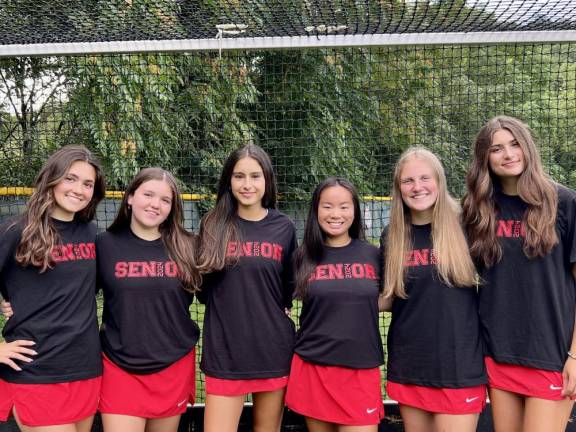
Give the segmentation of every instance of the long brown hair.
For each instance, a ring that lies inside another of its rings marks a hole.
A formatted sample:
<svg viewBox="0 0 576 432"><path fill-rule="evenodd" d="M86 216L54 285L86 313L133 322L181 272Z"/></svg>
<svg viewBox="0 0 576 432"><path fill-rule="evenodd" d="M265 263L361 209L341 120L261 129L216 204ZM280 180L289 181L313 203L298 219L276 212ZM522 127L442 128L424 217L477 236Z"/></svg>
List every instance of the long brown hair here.
<svg viewBox="0 0 576 432"><path fill-rule="evenodd" d="M152 180L158 180L166 182L170 186L172 193L172 207L168 216L159 227L163 243L171 260L175 262L178 269L178 276L182 283L184 289L193 292L197 291L201 283L201 276L195 262L197 242L196 236L186 231L183 225L183 205L176 179L171 173L161 168L153 167L143 169L133 178L126 190L118 212L108 231L117 232L127 229L130 225L132 217L132 212L127 200L142 184Z"/></svg>
<svg viewBox="0 0 576 432"><path fill-rule="evenodd" d="M384 245L385 250L384 259L384 296L389 297L395 296L402 298L407 298L405 287L406 269L405 262L412 246L411 241L411 216L410 211L403 201L400 188L402 170L406 163L412 160L417 159L424 161L431 167L437 184L438 196L433 210L432 223L432 242L437 258L437 268L438 274L442 281L449 286L468 287L474 286L476 281L476 274L474 265L469 253L465 236L460 223L460 209L458 204L448 192L446 179L444 170L440 161L433 153L426 149L418 147L411 147L400 156L395 168L393 186L392 204L389 224L385 232Z"/></svg>
<svg viewBox="0 0 576 432"><path fill-rule="evenodd" d="M498 210L494 200L495 188L500 186L499 178L489 168L490 148L494 133L500 130L506 130L511 133L523 152L525 168L519 177L517 185L518 195L528 206L523 219L526 229L523 249L526 256L532 258L546 254L559 242L555 227L557 212L558 195L556 185L548 178L543 169L539 153L529 127L518 119L506 116L499 116L491 119L481 128L475 140L472 163L467 176L467 192L463 200L463 218L471 245L471 254L480 264L489 267L499 262L502 257L502 248L497 236L496 218Z"/></svg>
<svg viewBox="0 0 576 432"><path fill-rule="evenodd" d="M53 191L54 187L64 179L73 163L81 161L89 164L94 168L96 175L92 198L86 207L74 215L74 219L83 222L88 222L94 219L97 206L105 194L105 181L99 161L85 146L67 145L54 152L47 160L37 175L34 185L35 189L27 204L27 208L16 223L21 224L23 228L21 240L16 251L15 259L22 266L32 265L39 268L40 272L44 272L53 265L51 252L53 248L60 240L54 222L50 216L55 205L55 201Z"/></svg>
<svg viewBox="0 0 576 432"><path fill-rule="evenodd" d="M257 161L262 169L265 182L265 189L261 204L265 208L276 208L276 196L277 192L276 179L271 161L267 153L260 147L254 144L249 144L233 151L225 161L219 181L217 197L215 207L203 217L200 227L200 253L198 264L203 272L211 272L221 270L227 265L233 264L238 257L226 257L227 245L231 242L241 241L237 223L237 212L238 204L231 190L231 181L234 168L237 162L241 159L248 157Z"/></svg>

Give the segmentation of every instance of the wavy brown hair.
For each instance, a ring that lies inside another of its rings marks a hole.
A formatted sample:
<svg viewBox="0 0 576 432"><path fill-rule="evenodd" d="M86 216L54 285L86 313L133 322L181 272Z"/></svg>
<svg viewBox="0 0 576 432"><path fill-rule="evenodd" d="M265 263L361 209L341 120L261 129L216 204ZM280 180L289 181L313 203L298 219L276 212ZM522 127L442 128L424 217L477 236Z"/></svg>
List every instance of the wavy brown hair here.
<svg viewBox="0 0 576 432"><path fill-rule="evenodd" d="M523 249L526 256L532 258L546 255L559 242L555 227L557 214L558 192L555 184L544 172L538 150L529 127L518 119L506 116L499 116L491 119L480 129L474 144L472 163L467 176L467 192L463 199L463 218L471 246L471 254L479 264L489 267L499 262L502 257L502 248L497 236L497 207L494 199L495 189L501 186L499 180L489 167L490 148L494 133L500 130L506 130L512 134L522 150L526 169L519 176L517 186L519 196L528 206L523 218L526 229Z"/></svg>
<svg viewBox="0 0 576 432"><path fill-rule="evenodd" d="M183 205L176 179L171 173L161 168L151 167L142 169L132 180L126 190L118 212L108 231L117 232L129 229L132 218L132 212L127 200L143 184L152 180L164 181L170 186L172 193L172 206L168 217L160 224L159 229L163 243L166 248L169 258L176 263L178 270L178 276L182 283L183 288L191 292L196 292L201 284L201 276L196 264L197 237L184 229Z"/></svg>
<svg viewBox="0 0 576 432"><path fill-rule="evenodd" d="M231 242L241 241L237 220L237 211L238 205L231 189L231 180L235 165L241 159L248 157L257 161L262 169L265 182L265 190L261 203L264 208L276 208L276 197L277 191L276 180L271 160L267 153L260 147L254 144L249 144L233 151L225 161L219 181L215 207L203 217L200 227L200 254L198 262L201 272L211 272L221 270L227 265L234 264L239 257L226 257L227 245Z"/></svg>
<svg viewBox="0 0 576 432"><path fill-rule="evenodd" d="M52 154L47 160L37 175L34 186L35 189L29 200L25 211L16 222L23 227L21 239L16 251L15 259L20 265L25 266L31 265L39 268L40 272L44 272L54 264L51 255L52 249L60 240L57 230L51 217L55 202L53 191L54 187L64 179L73 163L81 161L89 164L94 168L96 175L92 198L86 207L74 215L74 219L83 222L88 222L94 219L97 206L105 194L105 179L98 159L84 146L70 145L61 148Z"/></svg>
<svg viewBox="0 0 576 432"><path fill-rule="evenodd" d="M400 188L402 171L406 163L412 160L417 159L424 161L431 167L437 184L438 196L434 206L431 225L432 229L432 242L437 258L437 269L440 279L449 286L464 287L474 286L476 282L476 272L468 247L460 219L460 207L448 192L445 172L439 159L429 150L419 147L411 147L401 155L395 167L393 185L392 204L389 224L384 233L384 296L389 297L394 296L407 299L405 288L406 272L405 262L412 246L411 239L411 227L412 223L410 209L404 204Z"/></svg>

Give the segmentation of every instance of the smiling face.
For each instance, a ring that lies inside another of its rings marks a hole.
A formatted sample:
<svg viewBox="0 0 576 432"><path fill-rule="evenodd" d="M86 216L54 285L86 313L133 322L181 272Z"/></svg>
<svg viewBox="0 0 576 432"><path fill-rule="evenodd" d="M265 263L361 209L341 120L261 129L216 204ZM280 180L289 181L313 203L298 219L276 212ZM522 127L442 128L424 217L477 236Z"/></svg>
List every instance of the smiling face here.
<svg viewBox="0 0 576 432"><path fill-rule="evenodd" d="M54 205L51 212L51 216L57 220L68 221L73 220L75 214L87 207L93 197L96 178L96 171L92 165L83 161L77 161L71 164L71 165L63 179L53 187Z"/></svg>
<svg viewBox="0 0 576 432"><path fill-rule="evenodd" d="M262 208L262 199L264 196L266 183L262 168L256 160L250 157L245 157L238 160L233 169L230 185L232 193L238 203L239 211L246 210L258 210Z"/></svg>
<svg viewBox="0 0 576 432"><path fill-rule="evenodd" d="M174 198L172 189L166 180L149 180L141 184L128 198L127 202L132 208L130 225L135 234L146 233L151 233L159 234L159 227L168 217L172 209L172 203Z"/></svg>
<svg viewBox="0 0 576 432"><path fill-rule="evenodd" d="M320 195L318 210L318 222L326 237L326 243L330 246L343 246L349 243L351 238L349 234L349 230L354 220L354 206L353 197L350 191L340 185L325 188Z"/></svg>
<svg viewBox="0 0 576 432"><path fill-rule="evenodd" d="M416 224L425 224L432 222L433 210L438 197L438 187L435 173L429 163L422 159L413 157L404 164L400 173L399 184L402 199L404 203L410 211L412 222Z"/></svg>
<svg viewBox="0 0 576 432"><path fill-rule="evenodd" d="M500 129L493 134L491 143L489 149L489 166L492 172L498 177L502 179L518 178L521 175L525 168L524 152L512 133L505 129Z"/></svg>

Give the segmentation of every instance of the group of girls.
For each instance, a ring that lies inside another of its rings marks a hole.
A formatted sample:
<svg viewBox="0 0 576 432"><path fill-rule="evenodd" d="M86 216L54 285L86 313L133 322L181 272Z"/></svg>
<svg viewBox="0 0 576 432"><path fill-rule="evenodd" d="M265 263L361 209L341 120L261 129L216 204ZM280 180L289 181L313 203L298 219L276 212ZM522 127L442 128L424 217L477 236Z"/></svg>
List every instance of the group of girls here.
<svg viewBox="0 0 576 432"><path fill-rule="evenodd" d="M284 405L305 416L309 431L375 432L383 415L379 368L385 361L379 329L379 311L390 310L393 318L388 332L387 395L398 401L406 432L448 431L473 432L489 393L496 432L564 431L576 396L576 193L547 178L529 128L517 119L502 116L491 119L478 133L462 208L449 194L442 164L434 154L424 148L408 148L395 165L389 226L383 231L380 249L366 242L358 193L350 182L333 176L318 184L312 196L302 244L297 246L294 223L276 209L276 183L270 157L259 147L251 144L234 151L224 163L215 206L203 219L198 236L183 229L183 210L176 179L160 168L144 168L129 184L113 224L98 237L92 220L105 188L101 167L85 147L67 146L52 154L40 172L24 215L0 227L0 291L10 306L0 346L0 421L13 414L22 431L89 432L96 409L101 412L105 432L176 432L180 416L195 396L195 347L201 331L190 318L189 307L195 294L205 306L201 368L206 376L205 432L236 431L246 395L253 394L254 432L279 432ZM295 330L290 314L294 295L302 300L299 331ZM105 296L102 324L98 335L95 295L100 288Z"/></svg>

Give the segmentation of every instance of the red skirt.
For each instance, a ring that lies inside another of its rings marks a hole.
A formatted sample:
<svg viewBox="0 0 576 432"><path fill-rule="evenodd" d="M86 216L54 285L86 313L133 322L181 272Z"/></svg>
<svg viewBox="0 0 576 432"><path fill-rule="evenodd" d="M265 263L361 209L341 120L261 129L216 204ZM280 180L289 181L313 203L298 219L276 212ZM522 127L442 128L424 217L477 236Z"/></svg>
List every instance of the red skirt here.
<svg viewBox="0 0 576 432"><path fill-rule="evenodd" d="M490 357L484 357L489 381L489 386L493 388L507 391L529 397L533 397L547 400L558 401L566 398L562 396L563 380L562 373L554 371L550 371L503 363L498 363Z"/></svg>
<svg viewBox="0 0 576 432"><path fill-rule="evenodd" d="M26 426L33 427L72 424L94 415L98 407L98 400L100 395L101 377L62 383L48 384L22 384L12 383L0 380L0 421L6 421L14 408L22 424Z"/></svg>
<svg viewBox="0 0 576 432"><path fill-rule="evenodd" d="M305 416L334 424L360 426L377 425L384 416L384 410L381 393L381 377L379 368L363 369L356 369L334 366L326 366L316 365L305 361L295 354L293 358L286 396L286 405L294 411Z"/></svg>
<svg viewBox="0 0 576 432"><path fill-rule="evenodd" d="M481 413L486 404L486 385L453 389L454 388L438 388L423 386L403 384L388 381L386 389L389 397L401 404L414 407L429 412L456 415L476 414Z"/></svg>
<svg viewBox="0 0 576 432"><path fill-rule="evenodd" d="M195 350L192 351L168 367L158 372L150 374L132 374L119 367L104 356L104 370L102 380L102 388L99 411L104 414L116 414L147 418L163 418L183 414L186 410L188 403L193 404L195 399Z"/></svg>
<svg viewBox="0 0 576 432"><path fill-rule="evenodd" d="M216 378L214 377L205 376L206 384L206 393L209 394L223 396L240 396L253 393L277 391L286 387L288 382L288 376L264 379L242 379L236 380Z"/></svg>

